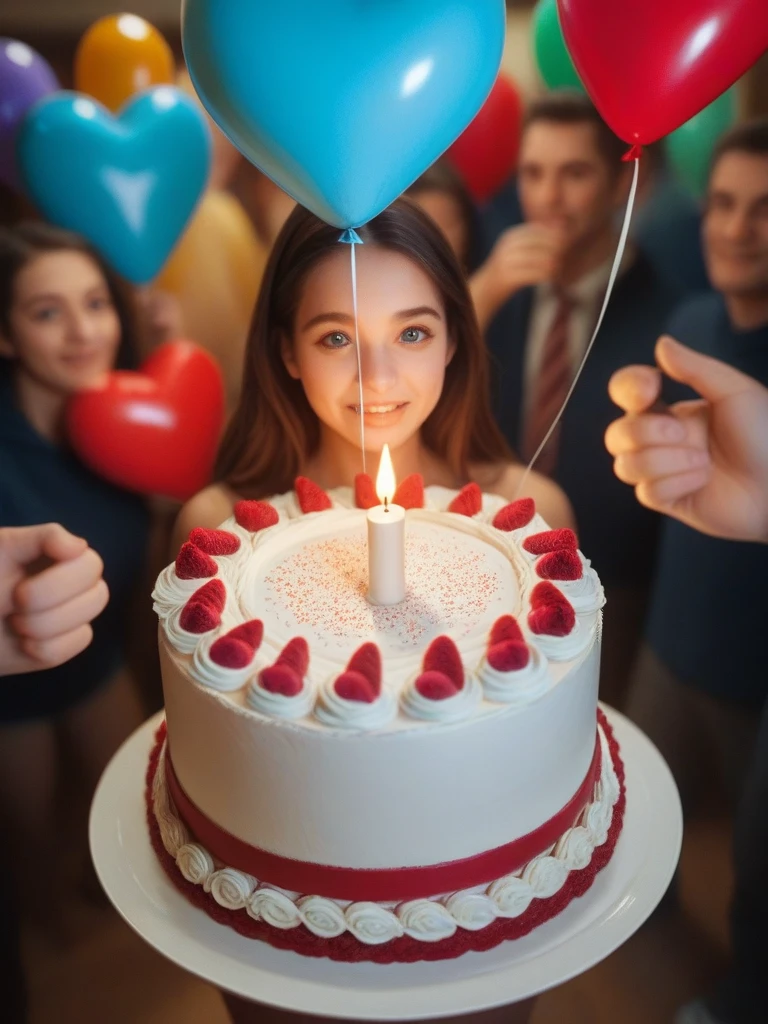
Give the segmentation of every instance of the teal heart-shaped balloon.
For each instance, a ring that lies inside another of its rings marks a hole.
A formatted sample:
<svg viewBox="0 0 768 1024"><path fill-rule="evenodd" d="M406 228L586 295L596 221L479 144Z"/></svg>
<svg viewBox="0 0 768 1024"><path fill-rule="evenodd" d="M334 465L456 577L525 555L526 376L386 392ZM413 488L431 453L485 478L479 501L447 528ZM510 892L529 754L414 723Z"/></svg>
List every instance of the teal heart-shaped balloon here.
<svg viewBox="0 0 768 1024"><path fill-rule="evenodd" d="M206 185L210 164L210 134L203 115L194 101L172 86L159 86L140 94L126 105L117 117L91 98L73 92L59 92L35 105L26 117L17 141L17 158L26 190L48 221L84 235L119 273L135 283L147 283L158 273L180 237Z"/></svg>
<svg viewBox="0 0 768 1024"><path fill-rule="evenodd" d="M499 70L505 34L505 0L227 0L185 0L182 17L184 53L194 86L212 117L243 154L297 200L326 221L340 227L357 227L378 214L412 183L464 130L486 99Z"/></svg>

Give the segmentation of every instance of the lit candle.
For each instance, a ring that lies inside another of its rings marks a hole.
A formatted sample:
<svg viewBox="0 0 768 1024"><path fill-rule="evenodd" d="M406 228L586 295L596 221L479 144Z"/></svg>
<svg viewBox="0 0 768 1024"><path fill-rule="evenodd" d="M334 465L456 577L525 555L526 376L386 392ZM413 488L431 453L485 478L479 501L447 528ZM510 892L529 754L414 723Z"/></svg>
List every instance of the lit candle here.
<svg viewBox="0 0 768 1024"><path fill-rule="evenodd" d="M369 580L368 599L372 604L386 606L397 604L405 599L405 556L404 533L405 511L403 507L392 503L395 491L395 478L388 446L384 444L382 451L376 483L376 490L381 504L370 509L367 514L368 534Z"/></svg>

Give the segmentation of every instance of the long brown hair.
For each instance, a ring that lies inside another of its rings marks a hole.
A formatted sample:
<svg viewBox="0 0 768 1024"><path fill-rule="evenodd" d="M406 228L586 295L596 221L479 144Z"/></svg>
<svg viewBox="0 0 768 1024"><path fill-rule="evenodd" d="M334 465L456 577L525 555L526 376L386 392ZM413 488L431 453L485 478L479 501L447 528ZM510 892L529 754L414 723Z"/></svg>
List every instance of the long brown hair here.
<svg viewBox="0 0 768 1024"><path fill-rule="evenodd" d="M10 331L10 314L13 301L15 281L18 275L27 264L39 256L54 252L77 252L89 258L98 268L104 278L121 327L121 339L115 365L122 369L132 369L137 363L136 317L131 286L116 274L94 247L78 234L39 221L27 221L8 228L0 226L0 331L9 337Z"/></svg>
<svg viewBox="0 0 768 1024"><path fill-rule="evenodd" d="M318 419L307 400L300 382L289 376L281 354L281 338L292 336L303 283L311 270L340 245L340 232L303 208L296 207L278 236L265 271L246 350L240 401L221 444L215 476L239 494L254 498L289 491L307 458L317 452L320 436ZM457 349L446 370L443 391L434 410L420 428L425 447L446 462L457 479L467 480L469 463L493 464L512 460L512 455L490 412L488 358L464 275L441 232L413 201L401 198L357 232L364 243L402 254L426 272L440 292L445 308L449 335Z"/></svg>

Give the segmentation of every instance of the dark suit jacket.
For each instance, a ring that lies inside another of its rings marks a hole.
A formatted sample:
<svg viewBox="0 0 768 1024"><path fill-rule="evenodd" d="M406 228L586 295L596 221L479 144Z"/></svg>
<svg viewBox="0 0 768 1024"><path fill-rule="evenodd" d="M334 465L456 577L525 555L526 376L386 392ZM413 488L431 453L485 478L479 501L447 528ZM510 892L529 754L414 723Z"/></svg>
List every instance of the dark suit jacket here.
<svg viewBox="0 0 768 1024"><path fill-rule="evenodd" d="M677 299L676 293L659 279L647 259L640 253L633 264L617 282L599 334L562 422L558 464L555 477L574 506L581 546L607 585L645 586L651 578L660 517L639 505L631 488L616 479L603 439L607 426L621 414L608 398L608 382L614 370L631 363L653 363L653 348ZM519 453L522 429L524 357L533 302L533 289L526 289L516 294L500 311L489 328L487 340L494 366L496 416L508 441Z"/></svg>

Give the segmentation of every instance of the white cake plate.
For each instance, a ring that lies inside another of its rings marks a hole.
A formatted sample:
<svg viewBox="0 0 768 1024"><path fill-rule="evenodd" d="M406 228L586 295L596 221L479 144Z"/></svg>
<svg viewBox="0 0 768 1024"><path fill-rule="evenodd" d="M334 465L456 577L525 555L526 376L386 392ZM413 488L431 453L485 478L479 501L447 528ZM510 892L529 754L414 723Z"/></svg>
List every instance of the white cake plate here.
<svg viewBox="0 0 768 1024"><path fill-rule="evenodd" d="M360 1020L414 1020L476 1012L521 1001L578 975L612 953L640 927L659 902L674 874L682 841L682 812L674 781L662 757L644 734L618 712L604 707L620 746L626 772L627 802L623 829L613 857L584 896L575 900L559 915L520 940L508 941L485 953L471 952L452 960L406 964L338 963L325 959L307 958L240 935L190 904L168 879L151 846L145 816L144 786L148 758L162 713L149 720L128 739L109 764L96 791L90 815L90 846L96 870L107 895L127 923L164 957L213 984L247 999L289 1011Z"/></svg>

